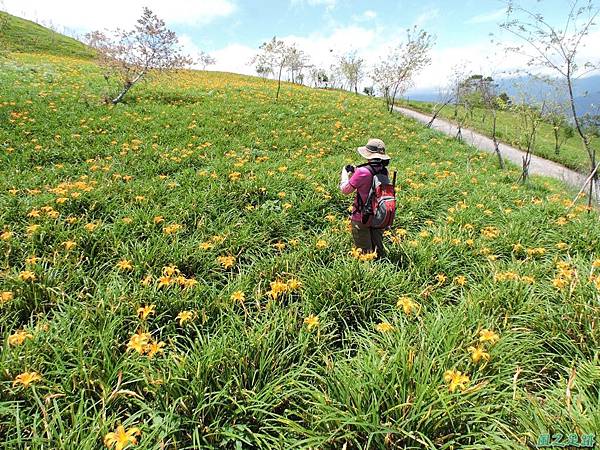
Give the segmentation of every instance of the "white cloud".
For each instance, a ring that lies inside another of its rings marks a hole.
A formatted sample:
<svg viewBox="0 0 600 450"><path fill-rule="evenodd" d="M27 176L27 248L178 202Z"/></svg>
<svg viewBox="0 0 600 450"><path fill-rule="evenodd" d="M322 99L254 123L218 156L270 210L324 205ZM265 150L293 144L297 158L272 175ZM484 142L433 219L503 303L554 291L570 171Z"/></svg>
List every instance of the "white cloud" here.
<svg viewBox="0 0 600 450"><path fill-rule="evenodd" d="M598 51L598 47L597 43L600 42L600 30L591 32L583 39L578 51L580 65L583 66L587 62L593 63L596 67L600 67L600 55Z"/></svg>
<svg viewBox="0 0 600 450"><path fill-rule="evenodd" d="M215 58L216 64L208 67L208 70L231 72L250 75L256 75L254 68L248 64L251 59L258 51L258 49L239 44L231 44L221 49L211 52L211 56Z"/></svg>
<svg viewBox="0 0 600 450"><path fill-rule="evenodd" d="M484 41L465 46L441 48L434 48L432 52L432 62L416 79L415 88L426 89L432 89L446 85L454 66L465 61L464 68L466 72L490 75L496 78L500 78L518 75L518 72L527 71L531 73L542 74L553 76L561 76L549 68L535 67L528 67L528 56L511 53L505 53L504 47L509 46L513 47L518 43L504 39L500 47ZM583 65L587 60L596 64L600 64L596 43L600 38L600 31L589 34L582 42L577 59L583 72ZM593 72L597 74L600 70Z"/></svg>
<svg viewBox="0 0 600 450"><path fill-rule="evenodd" d="M497 78L502 76L502 74L524 66L526 62L525 58L505 54L502 50L487 43L482 42L464 46L441 48L434 48L431 54L431 64L423 70L415 80L415 89L433 89L447 85L454 67L459 65L465 73L480 74Z"/></svg>
<svg viewBox="0 0 600 450"><path fill-rule="evenodd" d="M186 34L178 35L178 40L184 53L189 55L194 58L203 50L194 42L192 37Z"/></svg>
<svg viewBox="0 0 600 450"><path fill-rule="evenodd" d="M351 19L357 22L364 22L372 20L376 18L377 17L377 13L375 11L371 10L367 10L362 13L363 14L353 15Z"/></svg>
<svg viewBox="0 0 600 450"><path fill-rule="evenodd" d="M291 4L293 5L297 5L306 4L310 6L324 6L328 9L326 10L331 10L335 8L336 4L336 0L291 0Z"/></svg>
<svg viewBox="0 0 600 450"><path fill-rule="evenodd" d="M376 35L374 31L358 26L349 26L334 29L332 33L328 35L324 35L320 33L314 33L305 37L291 35L283 38L287 42L295 42L299 48L305 51L311 58L316 65L328 66L332 63L336 56L344 54L352 50L357 50L360 54L372 47L375 42Z"/></svg>
<svg viewBox="0 0 600 450"><path fill-rule="evenodd" d="M415 25L419 27L422 27L429 22L439 17L440 15L440 11L438 8L434 8L424 12L417 17L414 22L414 26Z"/></svg>
<svg viewBox="0 0 600 450"><path fill-rule="evenodd" d="M502 8L497 10L472 17L465 22L467 24L480 24L492 22L496 22L506 15L506 8Z"/></svg>
<svg viewBox="0 0 600 450"><path fill-rule="evenodd" d="M75 30L86 31L94 29L113 28L117 27L130 28L140 15L143 6L147 6L168 24L204 25L218 18L231 15L236 9L236 5L230 0L107 0L90 2L86 1L62 0L43 1L35 0L4 0L4 7L10 13L40 22L48 22Z"/></svg>
<svg viewBox="0 0 600 450"><path fill-rule="evenodd" d="M298 36L292 35L277 37L289 44L294 43L310 57L312 64L328 69L338 56L355 49L360 54L369 54L379 46L375 32L358 26L335 28L330 34L314 33L307 36ZM252 47L241 44L233 44L210 53L216 60L216 65L209 67L210 70L226 71L256 75L254 67L248 65L249 60L258 52L258 47Z"/></svg>
<svg viewBox="0 0 600 450"><path fill-rule="evenodd" d="M368 10L363 13L363 16L368 19L374 19L377 15L376 11Z"/></svg>

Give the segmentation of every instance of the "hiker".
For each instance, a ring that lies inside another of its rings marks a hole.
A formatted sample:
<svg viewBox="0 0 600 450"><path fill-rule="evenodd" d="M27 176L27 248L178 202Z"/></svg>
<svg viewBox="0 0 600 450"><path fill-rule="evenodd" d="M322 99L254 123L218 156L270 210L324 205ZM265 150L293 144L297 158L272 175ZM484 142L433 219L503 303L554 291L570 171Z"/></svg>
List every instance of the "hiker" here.
<svg viewBox="0 0 600 450"><path fill-rule="evenodd" d="M385 143L379 139L370 139L365 146L357 148L358 153L368 162L355 168L349 164L343 168L341 174L340 189L345 195L356 191L351 216L351 229L355 247L366 253L376 252L377 259L385 258L385 251L383 243L383 230L391 226L395 213L395 207L394 185L389 182L387 166L391 157L385 153Z"/></svg>

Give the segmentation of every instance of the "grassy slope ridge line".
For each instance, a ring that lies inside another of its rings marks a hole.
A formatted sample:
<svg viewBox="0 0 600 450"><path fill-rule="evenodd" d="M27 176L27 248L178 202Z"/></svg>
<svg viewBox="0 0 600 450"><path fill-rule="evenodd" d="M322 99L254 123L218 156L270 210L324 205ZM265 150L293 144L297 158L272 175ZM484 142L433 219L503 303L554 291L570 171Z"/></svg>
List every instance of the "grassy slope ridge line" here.
<svg viewBox="0 0 600 450"><path fill-rule="evenodd" d="M0 439L7 448L95 450L120 424L135 433L139 449L309 449L369 448L436 449L529 449L544 432L589 434L600 430L600 326L600 225L582 204L569 209L571 196L558 181L535 177L526 185L516 185L517 169L497 170L495 156L481 153L399 115L388 115L381 102L367 97L284 84L279 102L274 102L274 82L239 75L192 71L170 72L136 86L124 103L113 107L99 102L106 84L99 69L91 63L64 57L20 54L0 68L0 339ZM375 262L352 254L347 215L351 199L338 192L339 170L344 164L361 162L355 149L372 136L385 140L398 176L398 215L393 228L384 234L390 260Z"/></svg>
<svg viewBox="0 0 600 450"><path fill-rule="evenodd" d="M53 31L31 21L14 16L0 10L0 20L4 25L0 32L0 45L5 49L12 52L37 53L42 53L63 56L77 57L86 59L93 57L93 52L84 44L77 40Z"/></svg>
<svg viewBox="0 0 600 450"><path fill-rule="evenodd" d="M581 173L589 172L589 160L578 136L575 135L565 141L557 156L555 149L553 126L545 122L540 125L536 140L536 146L533 153L548 160L554 161ZM524 149L519 139L519 130L518 123L519 119L514 113L506 111L498 111L497 134L498 140L514 147ZM473 108L473 119L468 118L463 126L491 137L492 118L483 108ZM400 102L399 106L407 107L431 116L436 105L433 103L410 100ZM443 119L455 124L454 115L454 106L448 105L439 113L438 118ZM598 140L593 138L593 145L598 145ZM460 113L464 114L460 108Z"/></svg>

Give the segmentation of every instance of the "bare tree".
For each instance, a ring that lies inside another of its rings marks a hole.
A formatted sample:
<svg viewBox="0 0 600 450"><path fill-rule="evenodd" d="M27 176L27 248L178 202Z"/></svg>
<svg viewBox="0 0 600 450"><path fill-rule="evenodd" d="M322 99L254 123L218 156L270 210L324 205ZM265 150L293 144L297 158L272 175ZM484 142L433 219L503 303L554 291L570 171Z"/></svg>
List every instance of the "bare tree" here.
<svg viewBox="0 0 600 450"><path fill-rule="evenodd" d="M268 72L277 76L278 85L276 95L276 100L278 100L281 87L281 77L284 69L288 64L290 56L290 48L283 41L273 37L271 41L264 43L259 47L260 51L251 61L252 64L263 71L268 70Z"/></svg>
<svg viewBox="0 0 600 450"><path fill-rule="evenodd" d="M529 96L526 87L521 87L520 101L512 105L511 109L518 119L517 130L518 128L518 146L525 149L525 154L522 158L522 172L519 180L525 183L529 177L529 169L531 158L535 151L537 134L541 123L546 112L546 99L539 101Z"/></svg>
<svg viewBox="0 0 600 450"><path fill-rule="evenodd" d="M550 90L546 104L546 111L544 117L544 121L548 123L552 128L553 133L555 154L559 156L562 145L569 139L575 135L575 131L568 119L570 106L565 95L565 90L561 80L551 79L544 79Z"/></svg>
<svg viewBox="0 0 600 450"><path fill-rule="evenodd" d="M435 104L432 108L432 115L427 125L428 129L432 127L434 122L443 109L453 101L454 97L453 91L445 88L441 88L438 92L437 100Z"/></svg>
<svg viewBox="0 0 600 450"><path fill-rule="evenodd" d="M166 28L164 21L157 17L150 9L145 7L134 28L128 31L118 29L110 35L100 31L94 31L86 35L86 41L96 52L99 63L105 70L105 77L108 83L110 78L116 77L121 85L120 92L109 101L113 104L120 103L130 89L152 71L158 71L178 69L188 66L192 63L192 59L183 54L179 45L177 36L174 32Z"/></svg>
<svg viewBox="0 0 600 450"><path fill-rule="evenodd" d="M469 113L469 104L464 102L462 97L458 96L454 106L454 115L453 117L455 121L457 126L457 130L456 139L462 142L462 131L467 124Z"/></svg>
<svg viewBox="0 0 600 450"><path fill-rule="evenodd" d="M310 66L309 61L309 57L303 51L296 48L294 44L288 45L286 60L287 60L286 64L288 69L291 76L291 83L296 83L297 82L301 84L304 79L304 76L302 72L304 69Z"/></svg>
<svg viewBox="0 0 600 450"><path fill-rule="evenodd" d="M460 87L466 76L463 70L467 63L466 62L452 67L451 75L446 85L439 90L438 99L432 110L432 116L426 127L432 127L435 120L444 108L452 103L455 105L455 111L454 116L456 119L458 105L458 101L460 94Z"/></svg>
<svg viewBox="0 0 600 450"><path fill-rule="evenodd" d="M393 112L396 98L401 95L412 85L415 75L427 65L431 60L429 54L434 42L433 37L425 31L416 27L407 30L407 40L391 50L389 55L376 66L373 72L372 77L375 83L384 96L389 113Z"/></svg>
<svg viewBox="0 0 600 450"><path fill-rule="evenodd" d="M465 82L468 78L463 70L456 68L452 74L450 88L453 92L453 118L457 126L457 131L456 138L460 141L462 141L462 131L467 122L469 111L469 103L465 102L466 97L464 92L465 88Z"/></svg>
<svg viewBox="0 0 600 450"><path fill-rule="evenodd" d="M353 51L340 57L338 63L340 72L347 82L348 82L349 90L353 90L358 95L358 85L364 77L364 59L357 56L356 51Z"/></svg>
<svg viewBox="0 0 600 450"><path fill-rule="evenodd" d="M513 0L508 0L507 5L507 20L499 26L523 42L523 45L512 47L507 50L528 56L530 66L549 70L565 82L570 114L578 135L589 158L590 166L590 178L586 182L589 186L588 206L591 206L594 194L594 188L598 181L598 165L596 161L596 150L592 145L582 126L575 101L574 88L574 82L583 76L599 68L598 62L587 61L582 64L578 59L582 47L593 26L600 11L594 4L593 0L570 0L565 3L565 10L564 23L559 26L552 25L542 14L522 7Z"/></svg>
<svg viewBox="0 0 600 450"><path fill-rule="evenodd" d="M329 87L333 89L345 89L345 82L344 84L345 79L341 71L341 67L336 63L330 65L329 70L327 73Z"/></svg>
<svg viewBox="0 0 600 450"><path fill-rule="evenodd" d="M500 169L505 170L505 165L500 151L499 142L497 136L497 121L498 111L507 109L508 105L501 97L497 95L497 84L494 83L492 76L482 77L478 90L481 97L481 103L485 111L491 115L492 119L492 139L494 146L494 150L498 158Z"/></svg>
<svg viewBox="0 0 600 450"><path fill-rule="evenodd" d="M206 52L202 51L200 51L197 55L196 60L198 64L202 67L202 70L206 70L207 67L216 63L216 59Z"/></svg>

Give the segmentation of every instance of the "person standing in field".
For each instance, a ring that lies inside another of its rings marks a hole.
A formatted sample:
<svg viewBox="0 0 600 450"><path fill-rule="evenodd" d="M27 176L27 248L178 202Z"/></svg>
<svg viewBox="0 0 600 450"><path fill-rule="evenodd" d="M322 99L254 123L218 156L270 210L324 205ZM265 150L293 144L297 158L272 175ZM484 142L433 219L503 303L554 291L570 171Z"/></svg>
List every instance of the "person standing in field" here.
<svg viewBox="0 0 600 450"><path fill-rule="evenodd" d="M341 174L340 189L345 195L356 191L351 216L351 229L355 247L365 253L376 252L378 260L386 256L383 242L383 230L391 226L394 218L396 205L394 191L394 183L389 182L387 166L390 160L390 156L386 154L384 142L380 139L370 139L366 145L357 148L358 153L368 162L355 168L350 165L343 167Z"/></svg>

